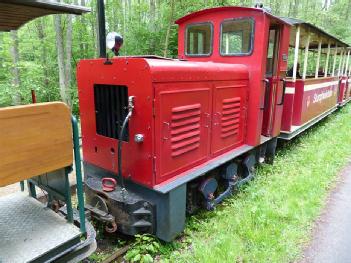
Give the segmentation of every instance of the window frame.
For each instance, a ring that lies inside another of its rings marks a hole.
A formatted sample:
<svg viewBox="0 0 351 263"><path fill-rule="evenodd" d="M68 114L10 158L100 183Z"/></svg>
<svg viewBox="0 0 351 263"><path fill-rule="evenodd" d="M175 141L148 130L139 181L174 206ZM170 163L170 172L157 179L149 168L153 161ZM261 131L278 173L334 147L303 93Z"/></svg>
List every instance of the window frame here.
<svg viewBox="0 0 351 263"><path fill-rule="evenodd" d="M213 52L213 46L214 40L213 42L214 36L214 27L212 22L210 21L205 21L207 22L192 23L187 25L185 29L184 48L184 52L185 56L190 57L208 57L212 56ZM188 54L188 48L187 44L188 36L188 31L189 27L195 26L199 26L197 25L210 25L210 30L211 34L210 39L210 52L206 54Z"/></svg>
<svg viewBox="0 0 351 263"><path fill-rule="evenodd" d="M225 57L236 57L251 56L254 50L254 46L255 28L255 19L252 17L238 17L236 18L225 19L221 22L220 26L219 45L219 52L220 56ZM228 54L222 53L221 47L222 43L222 39L223 27L224 23L229 22L235 21L239 21L242 20L247 20L251 23L252 27L252 29L250 33L250 38L251 40L250 45L251 47L249 52L243 53L232 53Z"/></svg>

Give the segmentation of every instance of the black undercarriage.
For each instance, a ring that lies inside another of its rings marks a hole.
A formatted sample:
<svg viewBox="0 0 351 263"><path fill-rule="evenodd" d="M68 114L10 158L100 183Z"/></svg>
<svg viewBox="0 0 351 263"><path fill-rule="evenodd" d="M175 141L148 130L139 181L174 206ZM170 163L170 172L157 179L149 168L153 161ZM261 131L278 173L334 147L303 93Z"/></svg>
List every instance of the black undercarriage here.
<svg viewBox="0 0 351 263"><path fill-rule="evenodd" d="M105 230L110 233L115 232L119 232L128 235L134 235L142 233L149 233L155 235L161 239L166 241L170 241L183 231L185 224L185 220L186 214L193 214L199 209L204 208L208 210L212 210L225 199L230 196L242 185L254 178L254 167L262 158L266 158L267 161L272 163L275 151L276 139L228 162L223 164L201 176L189 182L178 186L166 193L161 193L154 190L136 184L130 181L125 181L125 190L117 185L114 191L109 192L102 190L102 179L108 177L113 178L117 175L87 163L84 164L85 174L85 181L86 207L90 212L91 217L105 224Z"/></svg>

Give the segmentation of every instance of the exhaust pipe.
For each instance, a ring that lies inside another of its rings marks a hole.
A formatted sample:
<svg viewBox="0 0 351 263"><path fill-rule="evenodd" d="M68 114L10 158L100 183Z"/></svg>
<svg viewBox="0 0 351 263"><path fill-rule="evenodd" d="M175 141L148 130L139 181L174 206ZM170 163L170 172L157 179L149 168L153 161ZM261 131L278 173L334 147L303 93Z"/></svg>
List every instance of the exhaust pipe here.
<svg viewBox="0 0 351 263"><path fill-rule="evenodd" d="M105 58L106 56L106 36L105 17L105 11L104 0L97 0L97 10L98 30L98 39L99 57L101 58Z"/></svg>

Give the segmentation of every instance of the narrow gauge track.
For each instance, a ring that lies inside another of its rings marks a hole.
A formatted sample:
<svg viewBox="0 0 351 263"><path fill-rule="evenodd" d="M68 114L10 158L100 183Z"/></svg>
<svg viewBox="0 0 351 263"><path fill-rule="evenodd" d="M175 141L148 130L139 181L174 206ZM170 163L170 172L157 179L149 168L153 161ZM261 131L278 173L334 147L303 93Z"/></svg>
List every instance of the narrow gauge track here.
<svg viewBox="0 0 351 263"><path fill-rule="evenodd" d="M125 255L129 248L129 245L127 245L123 247L118 249L115 251L108 257L102 261L102 263L119 262L118 260L121 259Z"/></svg>

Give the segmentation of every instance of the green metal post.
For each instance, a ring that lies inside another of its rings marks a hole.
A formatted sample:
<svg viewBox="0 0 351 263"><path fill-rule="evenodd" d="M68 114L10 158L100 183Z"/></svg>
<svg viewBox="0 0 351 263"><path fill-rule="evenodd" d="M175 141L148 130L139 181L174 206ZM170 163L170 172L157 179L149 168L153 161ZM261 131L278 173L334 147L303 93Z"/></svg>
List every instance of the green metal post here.
<svg viewBox="0 0 351 263"><path fill-rule="evenodd" d="M77 194L79 210L80 222L80 229L82 233L86 233L85 220L85 212L84 197L82 173L81 164L81 159L79 143L79 137L78 124L77 119L73 116L72 116L73 138L74 148L75 168L76 172L77 190Z"/></svg>
<svg viewBox="0 0 351 263"><path fill-rule="evenodd" d="M29 191L30 196L34 198L37 198L36 192L35 185L28 180L27 183L27 184Z"/></svg>
<svg viewBox="0 0 351 263"><path fill-rule="evenodd" d="M23 193L25 187L24 182L25 181L21 181L20 184L20 188Z"/></svg>
<svg viewBox="0 0 351 263"><path fill-rule="evenodd" d="M73 223L73 211L71 197L71 192L69 180L69 173L70 169L68 168L66 168L65 171L65 187L66 191L65 195L66 199L67 215L67 220L71 223Z"/></svg>

